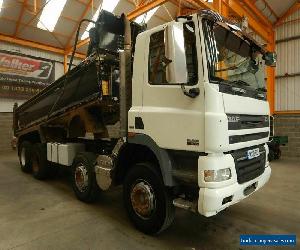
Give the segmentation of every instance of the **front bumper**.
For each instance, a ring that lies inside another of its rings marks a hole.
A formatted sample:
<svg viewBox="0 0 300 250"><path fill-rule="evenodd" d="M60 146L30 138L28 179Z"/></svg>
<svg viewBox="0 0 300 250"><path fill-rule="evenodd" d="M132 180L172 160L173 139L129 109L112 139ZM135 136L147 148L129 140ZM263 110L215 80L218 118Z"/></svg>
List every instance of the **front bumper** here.
<svg viewBox="0 0 300 250"><path fill-rule="evenodd" d="M271 170L270 166L267 166L263 174L256 178L243 184L239 184L236 182L228 186L217 188L200 188L199 194L198 205L198 212L203 215L207 217L212 216L216 214L227 207L234 204L247 197L251 194L258 190L267 183L269 179L271 174ZM248 194L244 194L245 189L246 189L252 185L256 187L254 191ZM224 201L226 202L224 205ZM233 198L227 198L232 197Z"/></svg>

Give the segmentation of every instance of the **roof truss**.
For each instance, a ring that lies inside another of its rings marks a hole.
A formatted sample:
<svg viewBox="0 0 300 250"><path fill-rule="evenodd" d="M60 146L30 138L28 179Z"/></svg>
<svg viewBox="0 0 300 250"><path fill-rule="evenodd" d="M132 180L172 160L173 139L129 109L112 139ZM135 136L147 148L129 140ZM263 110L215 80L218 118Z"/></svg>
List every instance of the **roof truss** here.
<svg viewBox="0 0 300 250"><path fill-rule="evenodd" d="M16 37L17 37L20 25L25 11L27 7L27 4L28 0L24 0L22 5L18 19L16 25L15 31L13 36Z"/></svg>
<svg viewBox="0 0 300 250"><path fill-rule="evenodd" d="M275 24L275 26L278 26L282 24L286 18L287 18L295 12L300 9L300 1L296 1L281 17L279 17Z"/></svg>

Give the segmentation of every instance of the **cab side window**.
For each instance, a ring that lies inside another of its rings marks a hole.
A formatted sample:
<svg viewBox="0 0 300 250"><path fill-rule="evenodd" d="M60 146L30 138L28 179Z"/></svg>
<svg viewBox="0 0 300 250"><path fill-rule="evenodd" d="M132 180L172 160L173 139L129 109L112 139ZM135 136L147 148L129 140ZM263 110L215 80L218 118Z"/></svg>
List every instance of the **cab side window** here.
<svg viewBox="0 0 300 250"><path fill-rule="evenodd" d="M166 75L163 66L163 59L165 55L164 31L165 30L162 30L151 35L150 39L149 52L149 63L148 67L149 71L149 83L153 84L157 84L157 85L166 83Z"/></svg>
<svg viewBox="0 0 300 250"><path fill-rule="evenodd" d="M150 84L157 85L169 84L166 79L166 71L165 64L166 66L165 49L165 34L164 30L151 34L149 48L148 78ZM188 22L183 25L184 29L185 49L186 60L187 66L186 64L188 75L188 82L184 84L192 85L196 84L198 80L198 70L197 53L196 46L195 27L193 22ZM176 84L175 82L171 84Z"/></svg>
<svg viewBox="0 0 300 250"><path fill-rule="evenodd" d="M194 23L190 22L192 23L186 23L185 22L184 27L185 49L187 66L188 76L188 85L194 85L198 80L198 69L197 52L196 45L195 28Z"/></svg>

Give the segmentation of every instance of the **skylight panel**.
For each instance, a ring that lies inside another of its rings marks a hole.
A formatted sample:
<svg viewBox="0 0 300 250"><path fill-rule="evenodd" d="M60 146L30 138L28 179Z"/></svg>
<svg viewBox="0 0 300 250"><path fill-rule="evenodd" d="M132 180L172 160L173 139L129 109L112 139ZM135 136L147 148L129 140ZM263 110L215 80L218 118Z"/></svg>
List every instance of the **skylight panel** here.
<svg viewBox="0 0 300 250"><path fill-rule="evenodd" d="M102 4L99 7L95 13L92 19L93 21L97 21L97 19L101 10L105 10L108 11L112 13L118 4L120 0L103 0ZM89 26L88 24L87 28L81 37L81 40L83 40L89 37L89 31L94 25L93 23L89 23Z"/></svg>
<svg viewBox="0 0 300 250"><path fill-rule="evenodd" d="M81 37L81 40L83 40L89 37L89 31L94 25L93 23L89 23L85 31ZM101 8L101 4L100 6L95 13L92 19L93 21L97 21L97 19L99 15Z"/></svg>
<svg viewBox="0 0 300 250"><path fill-rule="evenodd" d="M41 29L48 30L51 32L53 31L60 16L63 9L65 5L67 0L50 0L44 8L40 17L37 27Z"/></svg>
<svg viewBox="0 0 300 250"><path fill-rule="evenodd" d="M103 0L102 7L102 9L108 11L112 13L115 9L119 2L119 0Z"/></svg>
<svg viewBox="0 0 300 250"><path fill-rule="evenodd" d="M140 24L142 23L146 23L150 20L157 10L158 10L159 6L157 6L146 13L136 18L135 21L136 22Z"/></svg>

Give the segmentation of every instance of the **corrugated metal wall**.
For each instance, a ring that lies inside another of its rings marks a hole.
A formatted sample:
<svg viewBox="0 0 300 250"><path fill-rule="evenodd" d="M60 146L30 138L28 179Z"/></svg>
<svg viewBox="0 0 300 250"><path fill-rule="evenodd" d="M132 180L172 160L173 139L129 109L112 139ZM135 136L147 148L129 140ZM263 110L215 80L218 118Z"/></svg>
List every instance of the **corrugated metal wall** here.
<svg viewBox="0 0 300 250"><path fill-rule="evenodd" d="M0 50L4 50L9 51L21 53L27 55L29 55L43 58L53 60L55 61L55 79L57 79L64 74L63 57L64 56L53 53L36 49L34 49L13 44L9 43L0 42ZM0 98L0 112L12 112L12 108L14 103L16 102L20 105L25 101L23 100L8 99ZM79 64L81 60L74 59L74 64Z"/></svg>
<svg viewBox="0 0 300 250"><path fill-rule="evenodd" d="M290 16L284 21L288 22L280 26L276 30L276 49L278 57L278 61L276 69L275 104L275 111L300 110L300 10Z"/></svg>

